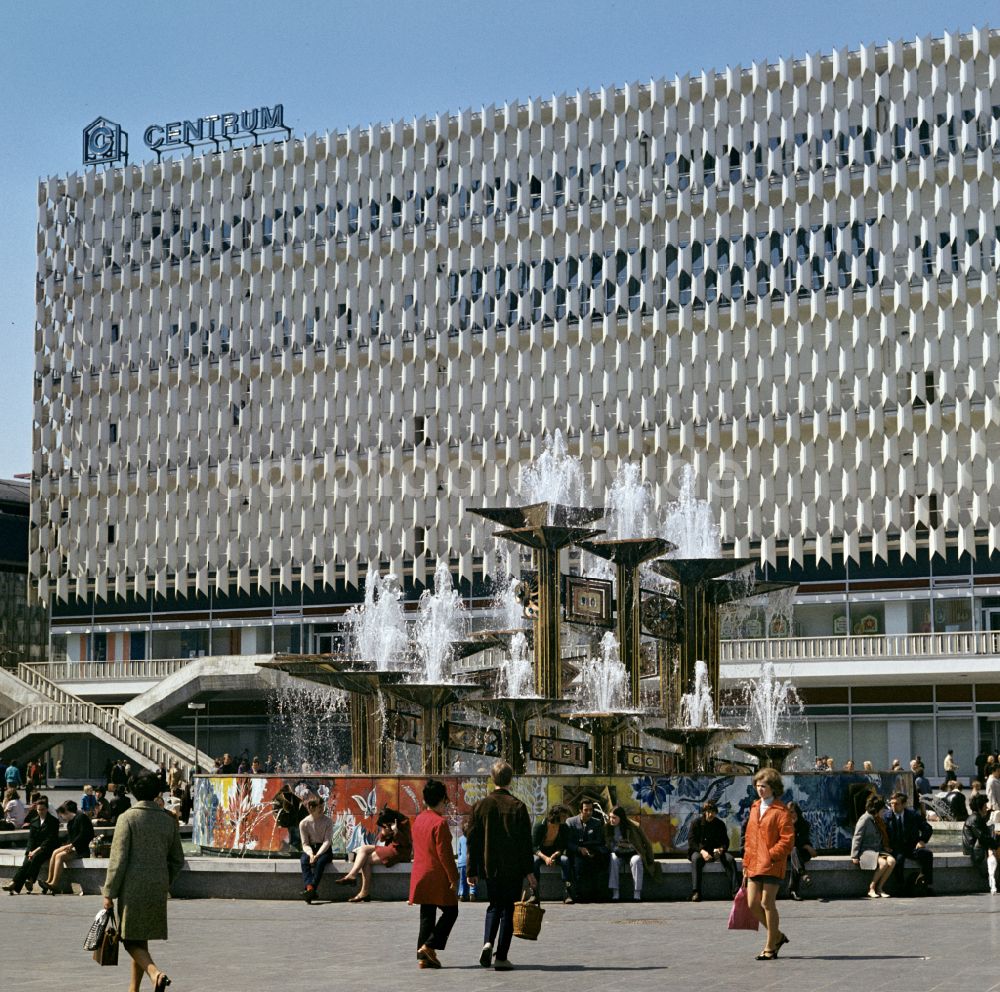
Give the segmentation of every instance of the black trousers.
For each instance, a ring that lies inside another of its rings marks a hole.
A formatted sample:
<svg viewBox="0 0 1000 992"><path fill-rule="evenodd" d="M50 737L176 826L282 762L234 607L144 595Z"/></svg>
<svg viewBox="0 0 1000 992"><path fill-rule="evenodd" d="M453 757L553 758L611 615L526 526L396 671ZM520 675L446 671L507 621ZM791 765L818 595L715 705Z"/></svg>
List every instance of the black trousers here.
<svg viewBox="0 0 1000 992"><path fill-rule="evenodd" d="M444 906L420 905L420 926L418 938L418 948L426 946L436 950L444 950L453 927L458 917L458 906L454 905ZM440 917L436 919L437 912L441 913Z"/></svg>
<svg viewBox="0 0 1000 992"><path fill-rule="evenodd" d="M44 848L32 858L26 855L21 865L16 872L12 879L15 892L20 892L26 882L35 882L43 868L47 865L55 848Z"/></svg>
<svg viewBox="0 0 1000 992"><path fill-rule="evenodd" d="M514 904L522 894L522 879L514 880L503 878L487 878L488 906L485 919L484 943L493 945L495 958L502 961L506 960L513 935L513 926Z"/></svg>
<svg viewBox="0 0 1000 992"><path fill-rule="evenodd" d="M702 876L706 863L702 857L700 851L695 851L690 855L692 892L700 894L702 886ZM729 880L731 893L735 893L736 885L736 865L734 857L727 852L724 852L711 860L720 862Z"/></svg>
<svg viewBox="0 0 1000 992"><path fill-rule="evenodd" d="M570 852L570 864L573 887L577 899L606 898L609 861L609 854L604 852L596 853L589 857L584 856L576 852Z"/></svg>
<svg viewBox="0 0 1000 992"><path fill-rule="evenodd" d="M933 852L926 848L916 848L908 853L893 852L897 862L893 874L899 878L901 884L904 877L904 868L906 859L911 859L916 862L927 884L933 886Z"/></svg>

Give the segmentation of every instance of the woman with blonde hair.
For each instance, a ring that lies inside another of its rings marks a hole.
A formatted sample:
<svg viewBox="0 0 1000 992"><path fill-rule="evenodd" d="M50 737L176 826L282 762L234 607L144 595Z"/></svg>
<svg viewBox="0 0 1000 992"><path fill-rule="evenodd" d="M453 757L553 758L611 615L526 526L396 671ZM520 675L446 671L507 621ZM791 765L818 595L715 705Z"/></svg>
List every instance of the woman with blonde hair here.
<svg viewBox="0 0 1000 992"><path fill-rule="evenodd" d="M747 895L748 909L767 930L767 938L763 949L757 956L757 960L775 960L781 947L790 941L780 929L776 898L779 887L784 877L795 838L794 827L787 808L779 799L785 789L780 775L774 768L762 768L754 775L753 783L759 798L752 805L746 826L743 848L743 872Z"/></svg>

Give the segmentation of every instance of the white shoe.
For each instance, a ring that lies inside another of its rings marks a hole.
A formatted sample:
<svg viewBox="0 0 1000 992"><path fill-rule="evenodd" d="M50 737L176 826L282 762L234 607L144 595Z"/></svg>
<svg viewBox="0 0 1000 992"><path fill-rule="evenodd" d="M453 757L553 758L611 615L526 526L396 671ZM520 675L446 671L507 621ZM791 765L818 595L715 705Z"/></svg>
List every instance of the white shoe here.
<svg viewBox="0 0 1000 992"><path fill-rule="evenodd" d="M503 971L513 970L514 966L508 959L499 960L499 959L494 962L494 970Z"/></svg>
<svg viewBox="0 0 1000 992"><path fill-rule="evenodd" d="M490 967L492 960L493 948L491 943L485 943L480 956L479 962L482 967Z"/></svg>

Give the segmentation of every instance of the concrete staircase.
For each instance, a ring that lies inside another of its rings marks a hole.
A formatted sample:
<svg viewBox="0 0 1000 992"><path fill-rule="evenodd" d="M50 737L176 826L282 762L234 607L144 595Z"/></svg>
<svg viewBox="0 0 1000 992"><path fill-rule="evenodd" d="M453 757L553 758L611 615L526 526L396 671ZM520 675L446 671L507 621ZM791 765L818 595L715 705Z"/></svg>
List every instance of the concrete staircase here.
<svg viewBox="0 0 1000 992"><path fill-rule="evenodd" d="M89 735L99 738L143 767L151 768L163 764L168 766L175 761L188 775L197 764L210 767L208 756L202 752L197 755L193 747L180 739L120 709L102 706L83 700L67 691L30 666L19 665L15 679L20 685L20 698L32 699L0 723L0 752L10 759L19 752L42 751L66 736ZM13 686L8 696L16 699Z"/></svg>

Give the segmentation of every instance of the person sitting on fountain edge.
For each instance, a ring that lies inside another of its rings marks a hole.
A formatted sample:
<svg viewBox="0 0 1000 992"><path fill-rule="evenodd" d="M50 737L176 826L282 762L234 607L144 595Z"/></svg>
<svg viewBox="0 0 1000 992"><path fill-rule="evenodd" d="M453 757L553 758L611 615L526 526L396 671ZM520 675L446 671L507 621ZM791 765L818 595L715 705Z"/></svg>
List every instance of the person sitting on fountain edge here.
<svg viewBox="0 0 1000 992"><path fill-rule="evenodd" d="M574 898L579 901L588 898L596 891L603 891L605 873L608 865L609 853L606 841L604 821L595 815L595 801L589 797L581 799L579 815L569 818L566 825L569 832L569 850Z"/></svg>
<svg viewBox="0 0 1000 992"><path fill-rule="evenodd" d="M606 830L607 842L610 850L608 884L613 902L620 900L620 878L623 867L628 866L633 880L633 901L641 901L644 878L647 871L655 875L659 870L659 866L655 860L652 846L638 822L629 818L623 806L614 806L608 819Z"/></svg>
<svg viewBox="0 0 1000 992"><path fill-rule="evenodd" d="M918 811L908 807L907 793L895 792L890 799L890 808L882 813L887 829L891 853L896 859L896 872L902 878L905 859L915 860L920 868L917 884L926 894L933 895L933 854L926 846L934 830Z"/></svg>
<svg viewBox="0 0 1000 992"><path fill-rule="evenodd" d="M971 858L973 866L986 871L990 893L997 894L997 882L998 862L996 852L1000 843L1000 839L994 836L986 814L988 801L985 795L979 794L971 799L969 806L971 811L963 826L962 837L962 849L964 854Z"/></svg>
<svg viewBox="0 0 1000 992"><path fill-rule="evenodd" d="M725 822L719 818L717 804L712 800L706 800L701 807L702 813L690 825L688 837L688 855L691 866L692 892L689 899L696 902L701 900L702 876L705 864L715 862L720 863L728 878L731 898L735 895L737 889L736 866L735 858L729 853L729 833Z"/></svg>
<svg viewBox="0 0 1000 992"><path fill-rule="evenodd" d="M571 905L574 901L572 894L570 857L567 853L570 843L570 833L566 825L571 811L566 807L558 804L550 808L543 821L535 825L532 836L532 844L534 851L534 872L537 878L541 878L541 870L544 865L550 866L559 865L563 880L565 893L564 902Z"/></svg>

